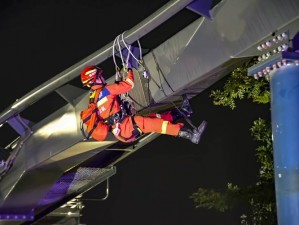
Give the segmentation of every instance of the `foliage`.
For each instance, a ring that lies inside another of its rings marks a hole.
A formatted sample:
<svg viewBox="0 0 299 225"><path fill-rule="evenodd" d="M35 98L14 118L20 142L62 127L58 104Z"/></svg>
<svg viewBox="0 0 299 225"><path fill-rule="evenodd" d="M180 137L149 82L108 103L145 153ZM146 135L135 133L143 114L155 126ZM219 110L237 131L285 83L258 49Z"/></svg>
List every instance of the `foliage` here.
<svg viewBox="0 0 299 225"><path fill-rule="evenodd" d="M257 161L261 164L260 171L259 175L261 180L265 181L269 181L273 180L274 169L273 158L273 144L271 139L272 135L271 127L270 123L263 119L259 118L259 119L253 122L253 126L250 128L251 134L255 140L262 144L256 148L256 151Z"/></svg>
<svg viewBox="0 0 299 225"><path fill-rule="evenodd" d="M233 110L236 106L236 99L240 99L240 100L245 98L250 99L254 102L257 103L265 104L270 102L270 93L269 82L265 79L261 79L257 80L252 77L247 75L247 69L251 66L257 61L254 57L253 59L237 68L231 73L229 77L224 86L223 90L219 90L219 89L211 91L210 97L214 97L213 104L217 105L228 106Z"/></svg>
<svg viewBox="0 0 299 225"><path fill-rule="evenodd" d="M200 188L194 193L189 198L193 199L196 208L201 208L216 209L217 211L224 212L229 209L232 209L238 200L240 196L240 191L239 187L230 183L228 183L226 192L222 193L213 189L206 189Z"/></svg>
<svg viewBox="0 0 299 225"><path fill-rule="evenodd" d="M251 213L248 217L245 213L241 217L241 225L277 225L276 208L275 197L274 184L270 185L270 183L264 183L268 185L266 186L262 186L261 185L259 189L257 189L258 193L260 196L256 198L252 198L249 202L251 210ZM255 187L259 187L258 185Z"/></svg>
<svg viewBox="0 0 299 225"><path fill-rule="evenodd" d="M213 209L222 212L229 210L237 206L240 201L248 205L250 209L249 215L243 214L241 217L241 225L272 225L277 224L274 179L273 175L274 173L272 136L271 123L259 117L253 124L250 130L253 140L258 142L258 146L255 150L257 161L260 165L260 169L258 175L259 181L254 185L241 188L236 185L229 183L224 191L211 189L200 188L190 196L194 203L196 208L202 208ZM236 100L250 99L255 103L260 103L265 104L270 102L270 91L269 82L265 79L261 79L257 80L247 75L247 69L257 61L253 59L233 71L224 86L223 90L218 90L212 91L210 97L214 98L214 105L228 106L233 110L236 106Z"/></svg>
<svg viewBox="0 0 299 225"><path fill-rule="evenodd" d="M221 192L220 190L208 189L200 188L194 193L190 197L194 202L196 208L202 208L213 209L222 212L233 209L235 207L241 202L246 203L250 206L250 212L249 216L244 213L241 217L241 225L272 225L276 224L276 205L274 200L275 196L274 185L273 180L268 182L258 182L257 184L243 188L238 187L238 186L231 183L228 183L226 190Z"/></svg>

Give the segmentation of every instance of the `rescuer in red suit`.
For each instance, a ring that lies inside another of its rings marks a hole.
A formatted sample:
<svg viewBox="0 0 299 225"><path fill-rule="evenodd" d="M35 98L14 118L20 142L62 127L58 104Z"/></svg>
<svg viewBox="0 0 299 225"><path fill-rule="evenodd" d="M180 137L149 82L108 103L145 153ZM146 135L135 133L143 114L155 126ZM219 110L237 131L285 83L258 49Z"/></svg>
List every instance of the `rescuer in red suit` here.
<svg viewBox="0 0 299 225"><path fill-rule="evenodd" d="M188 139L193 143L198 144L201 136L206 126L206 121L203 121L197 129L188 129L182 122L176 123L173 121L182 118L182 111L188 117L192 112L188 100L185 99L179 110L174 110L166 112L162 114L152 114L149 116L131 115L125 112L121 101L119 95L129 92L134 86L134 75L131 68L127 68L127 76L124 80L110 84L107 84L102 74L103 73L102 69L96 66L87 66L82 70L81 77L82 85L90 88L90 96L94 96L97 89L101 89L97 100L96 101L99 117L107 124L108 124L111 131L117 139L123 142L132 142L141 135L145 133L149 133L153 132L157 133L170 135L176 137L180 137Z"/></svg>

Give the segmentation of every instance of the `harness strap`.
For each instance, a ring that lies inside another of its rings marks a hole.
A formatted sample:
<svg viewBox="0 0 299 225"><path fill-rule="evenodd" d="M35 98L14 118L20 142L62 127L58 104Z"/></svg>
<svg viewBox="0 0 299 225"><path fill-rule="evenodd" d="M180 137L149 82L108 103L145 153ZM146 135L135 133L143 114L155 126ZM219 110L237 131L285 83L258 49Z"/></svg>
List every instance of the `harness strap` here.
<svg viewBox="0 0 299 225"><path fill-rule="evenodd" d="M97 112L97 108L95 108L88 117L86 117L83 121L83 123L87 122L91 117L93 113ZM97 114L98 120L99 118Z"/></svg>
<svg viewBox="0 0 299 225"><path fill-rule="evenodd" d="M97 126L100 120L97 119L95 123L94 124L93 128L89 131L87 135L85 133L83 127L83 122L81 128L81 130L83 135L86 139L90 139L89 138L93 132L94 130Z"/></svg>
<svg viewBox="0 0 299 225"><path fill-rule="evenodd" d="M133 124L134 129L132 133L134 133L134 134L139 136L140 135L143 133L141 129L139 128L134 119L134 116L131 116Z"/></svg>
<svg viewBox="0 0 299 225"><path fill-rule="evenodd" d="M119 137L125 141L126 142L128 142L130 140L132 141L138 137L142 134L143 134L142 130L139 128L134 119L134 116L131 116L132 121L134 130L132 132L131 136L127 138L124 137L120 135L117 136Z"/></svg>
<svg viewBox="0 0 299 225"><path fill-rule="evenodd" d="M115 113L107 118L105 120L104 118L104 123L108 124L110 126L115 125L117 123L122 123L125 118L126 118L126 115L123 114L122 111L118 111L120 112Z"/></svg>
<svg viewBox="0 0 299 225"><path fill-rule="evenodd" d="M81 123L81 128L80 128L83 135L86 139L89 139L95 128L97 127L98 123L100 120L98 113L97 114L98 108L96 107L91 113L89 116L84 119ZM87 135L86 134L84 130L83 124L87 122L91 117L93 113L96 113L97 118L94 124L92 129L89 131ZM96 104L96 102L100 93L102 89L103 88L101 88L94 90L96 91L95 95L93 99L93 102L89 102L89 104L94 104L92 103Z"/></svg>
<svg viewBox="0 0 299 225"><path fill-rule="evenodd" d="M117 123L121 123L126 118L128 114L126 113L126 109L125 109L123 101L121 100L119 96L117 96L116 99L113 100L112 106L111 106L109 114L110 114L112 109L114 105L115 100L118 102L120 107L120 111L117 112L104 119L104 123L108 124L110 126L115 125Z"/></svg>

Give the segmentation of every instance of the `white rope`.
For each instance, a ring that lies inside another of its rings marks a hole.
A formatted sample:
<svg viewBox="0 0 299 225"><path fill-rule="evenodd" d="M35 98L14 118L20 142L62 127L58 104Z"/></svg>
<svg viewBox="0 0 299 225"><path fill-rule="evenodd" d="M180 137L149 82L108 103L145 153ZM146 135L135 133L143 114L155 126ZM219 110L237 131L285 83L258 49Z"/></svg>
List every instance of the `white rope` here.
<svg viewBox="0 0 299 225"><path fill-rule="evenodd" d="M144 65L144 63L142 57L142 50L141 45L139 41L140 40L137 40L139 47L139 52L140 50L139 57L141 59L137 59L131 51L131 49L130 51L131 46L130 44L130 48L129 48L124 39L124 33L126 32L123 32L121 36L122 37L122 41L130 54L136 61L141 67L143 71L142 73L143 77L147 79L149 78L148 73ZM129 57L129 54L128 55Z"/></svg>
<svg viewBox="0 0 299 225"><path fill-rule="evenodd" d="M139 47L140 53L139 57L140 55L140 59L138 60L131 51L127 44L126 43L124 39L124 33L126 32L123 32L121 36L122 37L122 41L130 54L134 59L138 62L142 61L142 55L141 46L139 40L137 40ZM131 48L131 45L130 46Z"/></svg>
<svg viewBox="0 0 299 225"><path fill-rule="evenodd" d="M123 72L127 72L128 66L128 64L130 56L132 56L136 61L143 69L143 77L148 78L145 67L144 67L142 59L142 51L140 42L137 40L139 48L140 53L139 54L139 58L141 59L137 59L131 50L132 46L127 44L124 39L124 34L125 32L124 31L121 35L121 40L128 52L126 57L125 64L124 62L124 58L122 52L120 41L120 35L119 35L114 39L113 46L113 60L115 65L117 69L115 76L117 81L120 80L117 78L119 78L123 79L123 75L120 71L115 59L115 50L117 50L116 45L118 46L118 52L119 52L123 67ZM134 100L130 97L129 92L127 92L120 95L120 96L123 101L128 101L132 108L133 107L135 110Z"/></svg>
<svg viewBox="0 0 299 225"><path fill-rule="evenodd" d="M128 52L127 58L126 59L124 63L124 60L123 55L121 50L120 39L119 41L120 35L119 35L114 39L113 46L112 51L113 49L113 54L112 52L114 64L117 69L119 69L119 67L117 64L115 57L115 52L117 51L119 52L122 63L122 66L127 66L128 64L130 54L141 66L143 62L142 59L142 52L141 45L139 41L140 40L137 40L139 47L139 52L140 50L139 57L141 59L137 59L133 53L132 53L131 49L131 45L129 45L125 42L124 37L124 33L125 33L124 31L121 35L122 41ZM118 50L116 47L117 44Z"/></svg>
<svg viewBox="0 0 299 225"><path fill-rule="evenodd" d="M121 47L119 37L121 35L118 35L114 40L113 45L112 52L114 64L117 67L115 68L119 68L119 66L117 64L115 57L116 53L114 52L118 52L120 55L120 56L122 63L123 67L125 65L124 62L124 60ZM126 61L127 62L128 60L128 56ZM129 51L131 50L129 49L128 49ZM117 45L117 49L116 47ZM126 47L127 49L127 46Z"/></svg>
<svg viewBox="0 0 299 225"><path fill-rule="evenodd" d="M119 53L121 58L122 64L124 67L124 62L123 58L122 51L119 39L119 34L117 37L117 41Z"/></svg>
<svg viewBox="0 0 299 225"><path fill-rule="evenodd" d="M115 67L115 68L119 68L116 62L115 57L115 52L116 38L115 38L113 43L112 54Z"/></svg>

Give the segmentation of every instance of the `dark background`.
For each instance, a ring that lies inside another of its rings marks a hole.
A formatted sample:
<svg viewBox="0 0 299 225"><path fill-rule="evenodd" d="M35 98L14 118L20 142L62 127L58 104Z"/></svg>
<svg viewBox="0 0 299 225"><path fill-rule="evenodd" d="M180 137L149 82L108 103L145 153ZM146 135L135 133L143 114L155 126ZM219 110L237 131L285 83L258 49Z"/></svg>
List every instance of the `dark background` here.
<svg viewBox="0 0 299 225"><path fill-rule="evenodd" d="M249 130L253 121L259 117L269 117L269 106L254 105L248 101L242 101L235 110L218 106L214 106L210 97L211 90L221 88L227 78L226 77L190 100L194 113L192 120L197 126L204 119L208 121L208 128L197 146L186 140L168 136L160 136L155 140L117 164L117 172L110 180L110 192L107 200L99 201L105 194L105 185L102 184L86 193L82 198L95 200L84 200L81 222L88 225L117 225L121 224L164 225L193 225L202 224L206 225L223 224L240 225L240 215L245 212L243 205L225 214L206 209L196 209L189 196L200 187L224 190L229 181L242 187L257 182L258 167L255 156L256 143L252 141ZM114 40L116 36L136 25L169 1L155 1L145 0L141 1L79 0L2 0L0 4L0 41L1 63L1 99L0 110L3 110L16 100L62 71ZM139 40L143 48L152 49L200 16L185 9ZM101 65L107 76L115 72L111 59ZM43 110L51 110L55 103L45 102ZM1 133L1 144L10 138L8 133ZM74 82L79 84L79 77Z"/></svg>

